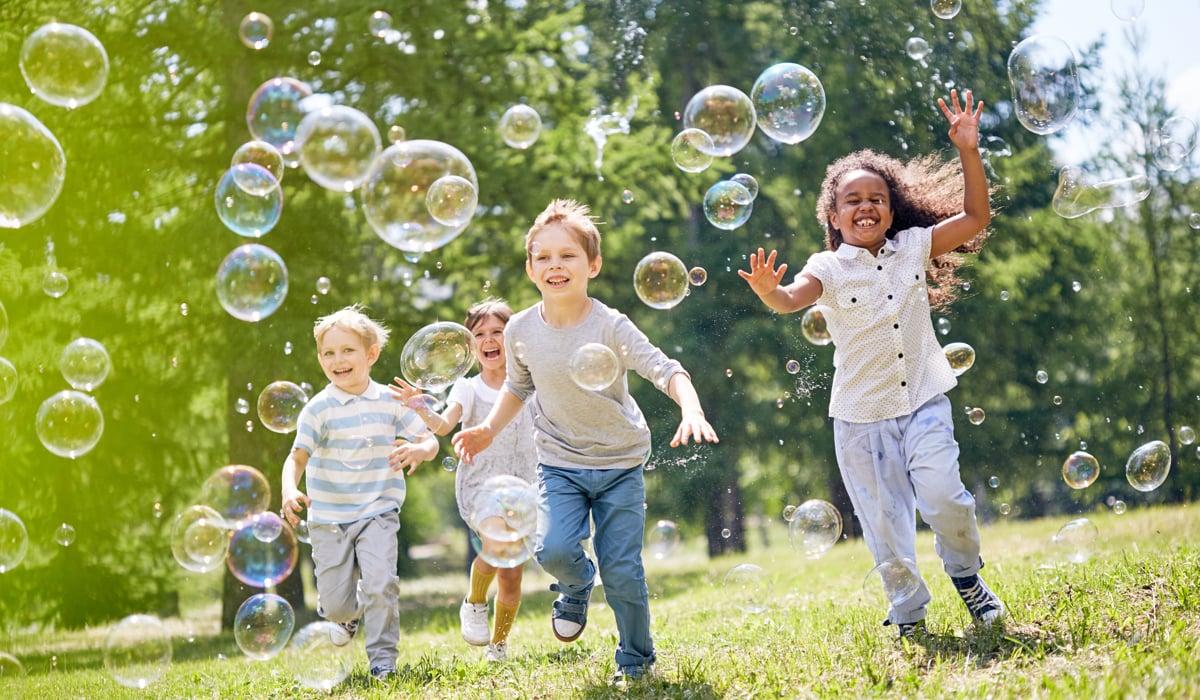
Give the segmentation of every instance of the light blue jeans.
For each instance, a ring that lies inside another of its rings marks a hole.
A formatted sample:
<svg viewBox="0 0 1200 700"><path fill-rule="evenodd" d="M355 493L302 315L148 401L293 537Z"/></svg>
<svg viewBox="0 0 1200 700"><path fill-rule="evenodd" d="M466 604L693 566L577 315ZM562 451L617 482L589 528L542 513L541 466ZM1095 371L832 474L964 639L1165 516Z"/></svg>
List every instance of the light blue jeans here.
<svg viewBox="0 0 1200 700"><path fill-rule="evenodd" d="M839 467L867 545L877 565L890 559L905 558L915 563L916 510L935 533L935 548L947 573L954 578L975 575L981 567L979 533L975 515L975 500L962 483L958 465L959 447L955 440L950 401L941 393L906 416L868 423L852 423L834 419L835 448ZM918 573L918 590L901 600L891 600L888 619L895 625L923 620L931 595Z"/></svg>
<svg viewBox="0 0 1200 700"><path fill-rule="evenodd" d="M538 561L544 569L558 580L561 590L572 597L588 599L592 588L597 566L585 555L581 542L589 537L589 512L595 522L593 547L598 559L607 601L615 616L619 637L615 658L618 666L629 670L654 664L655 654L650 629L648 593L641 554L645 519L645 493L642 467L619 469L580 469L539 465L539 493L549 510L547 531L536 553Z"/></svg>

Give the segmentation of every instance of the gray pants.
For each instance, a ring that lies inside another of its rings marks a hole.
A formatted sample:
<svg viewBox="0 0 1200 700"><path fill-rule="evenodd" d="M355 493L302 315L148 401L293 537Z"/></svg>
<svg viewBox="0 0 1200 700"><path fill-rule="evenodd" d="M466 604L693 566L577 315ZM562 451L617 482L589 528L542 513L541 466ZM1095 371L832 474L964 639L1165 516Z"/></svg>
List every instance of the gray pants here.
<svg viewBox="0 0 1200 700"><path fill-rule="evenodd" d="M850 423L834 419L835 448L839 467L856 514L862 526L864 538L876 564L895 558L907 558L915 563L916 509L935 534L935 548L948 574L953 577L971 576L981 568L980 539L975 514L975 500L961 482L958 461L959 449L954 437L950 401L941 393L907 416L869 423ZM894 625L922 620L931 596L922 579L916 592L902 600L892 600L888 618Z"/></svg>
<svg viewBox="0 0 1200 700"><path fill-rule="evenodd" d="M395 667L399 634L399 580L396 575L398 546L399 515L396 510L342 525L313 525L310 532L318 597L318 614L333 622L348 622L360 618L370 667Z"/></svg>

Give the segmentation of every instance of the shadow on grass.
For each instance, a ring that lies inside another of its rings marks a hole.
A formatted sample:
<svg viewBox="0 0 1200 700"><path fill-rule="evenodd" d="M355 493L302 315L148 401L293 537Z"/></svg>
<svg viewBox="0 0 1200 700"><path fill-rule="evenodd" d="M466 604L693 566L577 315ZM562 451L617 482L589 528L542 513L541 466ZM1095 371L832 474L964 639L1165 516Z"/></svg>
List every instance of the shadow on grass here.
<svg viewBox="0 0 1200 700"><path fill-rule="evenodd" d="M591 699L614 698L686 698L690 700L714 700L723 696L707 682L703 675L700 662L679 667L677 680L669 680L657 674L652 674L618 685L593 676L581 690L580 697Z"/></svg>
<svg viewBox="0 0 1200 700"><path fill-rule="evenodd" d="M84 647L59 651L52 654L44 653L22 653L20 657L28 675L39 675L57 672L101 669L104 665L104 642L100 639L95 646ZM242 653L235 643L232 633L226 633L216 636L196 636L189 638L172 638L172 662L180 662L216 659L223 655L227 658L241 657Z"/></svg>
<svg viewBox="0 0 1200 700"><path fill-rule="evenodd" d="M906 643L923 648L930 658L931 664L949 657L960 657L971 660L976 667L985 667L1001 661L1023 658L1031 660L1042 660L1048 656L1060 653L1066 646L1062 640L1036 626L1015 624L1009 621L1006 625L990 629L975 630L962 637L945 633L930 631Z"/></svg>

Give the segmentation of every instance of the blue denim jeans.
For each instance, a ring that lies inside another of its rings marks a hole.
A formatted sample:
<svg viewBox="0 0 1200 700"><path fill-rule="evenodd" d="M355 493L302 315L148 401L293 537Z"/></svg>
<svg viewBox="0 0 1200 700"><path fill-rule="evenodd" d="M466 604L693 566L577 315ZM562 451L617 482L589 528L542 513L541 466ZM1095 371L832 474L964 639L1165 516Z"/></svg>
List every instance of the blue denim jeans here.
<svg viewBox="0 0 1200 700"><path fill-rule="evenodd" d="M654 663L655 655L650 629L648 593L641 555L645 517L645 493L642 466L624 469L580 469L539 465L539 493L550 512L547 531L536 553L538 561L544 569L558 580L561 591L573 597L588 599L597 567L585 554L581 542L589 537L589 512L596 523L593 544L603 579L607 602L615 616L619 637L615 658L618 666L627 669L644 668Z"/></svg>

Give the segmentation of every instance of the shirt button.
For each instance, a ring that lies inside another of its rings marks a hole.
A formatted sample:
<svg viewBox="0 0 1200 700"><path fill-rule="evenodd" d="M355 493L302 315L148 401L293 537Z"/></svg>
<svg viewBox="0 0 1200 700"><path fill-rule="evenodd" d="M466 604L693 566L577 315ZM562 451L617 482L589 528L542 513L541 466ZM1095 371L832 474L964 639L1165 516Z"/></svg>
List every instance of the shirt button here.
<svg viewBox="0 0 1200 700"><path fill-rule="evenodd" d="M907 382L905 381L903 381L899 384L903 387L907 386Z"/></svg>
<svg viewBox="0 0 1200 700"><path fill-rule="evenodd" d="M893 299L893 295L890 294L886 296L888 300L892 300Z"/></svg>
<svg viewBox="0 0 1200 700"><path fill-rule="evenodd" d="M881 270L880 271L883 269L881 265L877 265L877 270Z"/></svg>
<svg viewBox="0 0 1200 700"><path fill-rule="evenodd" d="M851 298L851 302L854 303L856 303L857 299L855 298Z"/></svg>
<svg viewBox="0 0 1200 700"><path fill-rule="evenodd" d="M914 279L918 279L919 281L919 274L915 274L914 277Z"/></svg>
<svg viewBox="0 0 1200 700"><path fill-rule="evenodd" d="M899 324L898 323L894 323L893 326L894 329L898 329L899 328Z"/></svg>
<svg viewBox="0 0 1200 700"><path fill-rule="evenodd" d="M902 359L904 356L904 354L903 353L899 353L898 356L898 358Z"/></svg>

